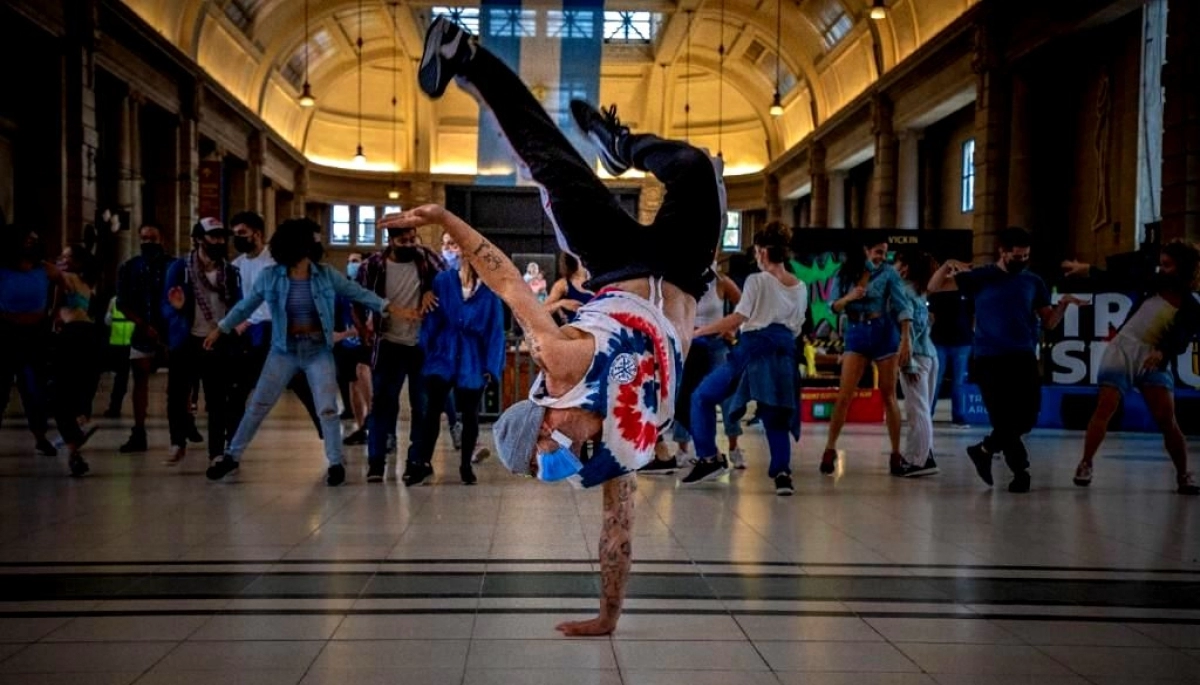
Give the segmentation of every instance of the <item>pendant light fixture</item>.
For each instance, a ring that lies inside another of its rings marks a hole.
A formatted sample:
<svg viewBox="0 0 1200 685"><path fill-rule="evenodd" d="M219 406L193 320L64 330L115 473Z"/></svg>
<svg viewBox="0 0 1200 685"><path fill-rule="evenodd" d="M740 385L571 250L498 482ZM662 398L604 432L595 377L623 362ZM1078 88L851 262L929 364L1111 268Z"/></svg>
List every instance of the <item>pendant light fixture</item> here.
<svg viewBox="0 0 1200 685"><path fill-rule="evenodd" d="M874 0L868 16L873 20L881 20L886 19L888 10L887 9L885 0Z"/></svg>
<svg viewBox="0 0 1200 685"><path fill-rule="evenodd" d="M302 93L299 100L299 104L306 109L315 106L316 102L312 94L309 79L309 45L310 41L309 26L308 0L304 0L304 80L302 88Z"/></svg>
<svg viewBox="0 0 1200 685"><path fill-rule="evenodd" d="M358 97L357 122L358 142L354 158L354 163L359 166L364 166L367 160L362 146L362 130L363 66L362 62L363 54L363 46L362 27L363 19L362 0L358 1L358 35L356 43L357 49L357 75Z"/></svg>
<svg viewBox="0 0 1200 685"><path fill-rule="evenodd" d="M775 89L772 102L769 109L769 114L774 117L780 117L784 113L780 88L780 77L782 60L781 43L781 14L782 0L777 0L777 21L776 60Z"/></svg>
<svg viewBox="0 0 1200 685"><path fill-rule="evenodd" d="M387 195L389 200L398 200L400 196L398 184L400 167L397 128L398 130L398 66L399 46L397 38L397 22L396 18L398 2L393 1L389 3L392 9L391 18L392 23L393 51L392 67L393 77L393 94L391 102L393 110L392 123L392 142L395 170L396 175Z"/></svg>
<svg viewBox="0 0 1200 685"><path fill-rule="evenodd" d="M717 150L717 157L723 158L723 121L724 67L726 52L726 47L724 42L725 20L725 0L720 1L720 36L718 52L719 57L718 68L718 87Z"/></svg>
<svg viewBox="0 0 1200 685"><path fill-rule="evenodd" d="M686 31L686 56L684 80L685 82L685 103L684 107L685 119L685 141L690 142L690 94L691 64L691 38L694 15L694 10L687 10L688 19Z"/></svg>

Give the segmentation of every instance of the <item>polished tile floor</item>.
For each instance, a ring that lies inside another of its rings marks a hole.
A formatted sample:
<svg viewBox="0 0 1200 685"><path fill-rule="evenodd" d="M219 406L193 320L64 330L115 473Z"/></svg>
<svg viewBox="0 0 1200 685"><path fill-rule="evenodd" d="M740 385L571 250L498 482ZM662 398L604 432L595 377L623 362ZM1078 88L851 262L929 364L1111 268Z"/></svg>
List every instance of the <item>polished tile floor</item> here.
<svg viewBox="0 0 1200 685"><path fill-rule="evenodd" d="M152 453L130 457L115 452L127 433L119 421L106 421L87 451L94 473L80 482L65 477L65 459L35 457L20 418L7 418L0 441L0 684L175 685L373 684L834 685L1048 685L1200 682L1200 502L1174 495L1172 470L1152 436L1119 436L1105 445L1091 489L1076 489L1069 480L1079 451L1079 435L1039 431L1032 440L1034 491L1024 497L981 486L961 451L980 433L938 427L940 475L915 482L889 478L881 430L853 427L842 442L846 453L835 478L816 473L824 429L810 425L796 454L796 497L778 498L765 475L765 443L753 427L745 439L750 468L725 482L682 491L671 478L641 478L627 612L613 638L563 640L552 628L557 621L588 615L597 606L594 556L600 525L599 494L507 476L493 460L479 467L480 485L461 486L444 436L434 485L364 484L362 448L349 449L352 477L344 488L327 489L317 435L290 397L278 408L246 456L238 484L206 484L202 449L180 468L162 467L166 429L157 406L151 420Z"/></svg>

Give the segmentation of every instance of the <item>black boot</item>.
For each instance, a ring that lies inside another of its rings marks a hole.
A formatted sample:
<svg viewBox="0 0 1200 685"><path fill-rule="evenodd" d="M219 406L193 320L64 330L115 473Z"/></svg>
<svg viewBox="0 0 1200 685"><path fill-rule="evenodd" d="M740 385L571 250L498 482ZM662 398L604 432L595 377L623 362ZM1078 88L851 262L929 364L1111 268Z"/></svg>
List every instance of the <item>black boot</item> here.
<svg viewBox="0 0 1200 685"><path fill-rule="evenodd" d="M141 453L148 451L147 435L144 428L135 427L132 430L128 441L119 447L119 452L123 454Z"/></svg>

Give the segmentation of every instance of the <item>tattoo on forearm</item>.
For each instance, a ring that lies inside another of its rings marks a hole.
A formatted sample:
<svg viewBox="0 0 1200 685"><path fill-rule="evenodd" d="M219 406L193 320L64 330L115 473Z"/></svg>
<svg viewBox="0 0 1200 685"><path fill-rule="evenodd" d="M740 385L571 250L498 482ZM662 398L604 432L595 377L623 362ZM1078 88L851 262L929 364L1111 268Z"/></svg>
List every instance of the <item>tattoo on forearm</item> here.
<svg viewBox="0 0 1200 685"><path fill-rule="evenodd" d="M629 577L632 561L631 553L632 529L634 513L634 495L636 491L636 481L634 477L628 476L604 484L604 519L599 552L602 588L601 615L614 621L618 619L621 613L626 585Z"/></svg>
<svg viewBox="0 0 1200 685"><path fill-rule="evenodd" d="M484 267L491 271L495 271L502 268L507 260L499 250L484 238L472 253Z"/></svg>

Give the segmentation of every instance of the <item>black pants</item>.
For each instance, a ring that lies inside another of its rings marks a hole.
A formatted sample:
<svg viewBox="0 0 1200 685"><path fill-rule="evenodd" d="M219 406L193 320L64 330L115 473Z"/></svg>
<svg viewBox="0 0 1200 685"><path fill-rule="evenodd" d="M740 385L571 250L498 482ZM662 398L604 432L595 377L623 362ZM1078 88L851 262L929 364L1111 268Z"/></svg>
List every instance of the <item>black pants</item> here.
<svg viewBox="0 0 1200 685"><path fill-rule="evenodd" d="M113 371L113 384L108 405L108 413L119 413L128 390L128 385L131 369L130 346L123 346L109 345L107 349L108 357L108 370Z"/></svg>
<svg viewBox="0 0 1200 685"><path fill-rule="evenodd" d="M183 344L171 350L167 392L167 406L171 446L186 446L188 435L195 422L189 411L193 387L199 381L204 391L204 407L208 417L208 451L211 459L224 454L226 441L232 439L245 408L244 402L237 402L233 396L233 377L237 370L235 340L224 337L213 351L203 350L203 338L190 336Z"/></svg>
<svg viewBox="0 0 1200 685"><path fill-rule="evenodd" d="M258 383L270 351L272 330L270 321L258 324L262 328L253 335L248 334L240 341L242 346L235 360L231 360L236 373L231 379L231 402L233 406L230 411L231 428L230 436L235 432L245 411L246 404ZM299 373L292 380L288 386L302 403L319 435L322 434L321 420L316 409L312 391L305 374Z"/></svg>
<svg viewBox="0 0 1200 685"><path fill-rule="evenodd" d="M64 325L55 337L52 368L53 372L51 389L53 414L59 432L65 444L78 445L85 439L78 422L78 417L90 414L90 404L99 373L99 361L102 357L96 326L89 322L75 322Z"/></svg>
<svg viewBox="0 0 1200 685"><path fill-rule="evenodd" d="M477 443L479 432L479 409L484 388L470 389L456 387L448 380L433 376L426 376L424 380L428 407L422 432L422 441L424 449L422 457L425 463L431 462L440 431L441 408L446 406L448 398L453 397L457 406L460 420L463 428L460 466L468 466Z"/></svg>
<svg viewBox="0 0 1200 685"><path fill-rule="evenodd" d="M711 277L710 268L726 219L723 182L708 154L686 143L647 135L630 136L628 152L635 168L652 174L667 187L663 202L651 226L642 225L626 212L521 81L500 59L481 47L459 74L493 113L507 139L528 168L534 180L542 186L561 247L577 256L593 276L586 286L593 291L620 280L657 275L699 299Z"/></svg>
<svg viewBox="0 0 1200 685"><path fill-rule="evenodd" d="M423 429L427 407L437 406L427 404L424 380L421 370L424 363L424 355L420 346L399 344L381 339L372 372L373 395L368 435L368 460L371 465L382 466L386 464L388 438L396 434L400 408L400 394L407 379L411 413L409 437L410 441L406 461L420 463L426 451L422 444L424 438ZM437 409L429 409L436 416L441 416Z"/></svg>
<svg viewBox="0 0 1200 685"><path fill-rule="evenodd" d="M1028 454L1021 438L1030 432L1038 420L1041 402L1041 379L1036 356L1031 352L974 358L974 381L978 384L992 427L992 432L984 439L984 446L991 453L1003 453L1010 469L1015 473L1028 470Z"/></svg>
<svg viewBox="0 0 1200 685"><path fill-rule="evenodd" d="M16 383L29 429L35 437L42 438L46 435L48 420L47 413L46 364L49 333L44 325L16 325L0 321L0 339L8 350L0 355L0 420L2 420L8 404L13 383Z"/></svg>

